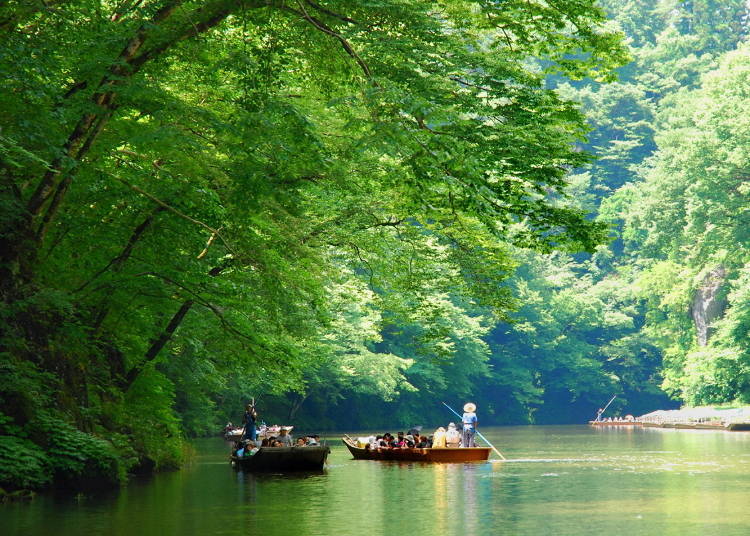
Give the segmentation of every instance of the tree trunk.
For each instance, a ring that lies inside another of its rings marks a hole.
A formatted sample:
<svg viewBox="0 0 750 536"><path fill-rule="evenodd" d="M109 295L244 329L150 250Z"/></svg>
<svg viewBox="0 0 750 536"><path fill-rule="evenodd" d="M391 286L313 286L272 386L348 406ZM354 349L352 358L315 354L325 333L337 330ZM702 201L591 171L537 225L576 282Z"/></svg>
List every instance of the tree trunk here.
<svg viewBox="0 0 750 536"><path fill-rule="evenodd" d="M142 362L135 366L126 374L125 381L125 389L129 388L134 382L146 366L155 359L174 333L181 323L185 316L193 306L194 300L186 300L174 315L164 330L157 338L153 340Z"/></svg>
<svg viewBox="0 0 750 536"><path fill-rule="evenodd" d="M171 338L195 302L194 300L190 299L185 301L174 315L164 330L159 337L153 340L151 345L146 353L142 362L132 368L126 375L123 384L123 389L126 390L131 386L148 363L156 359L160 352ZM227 267L227 265L220 265L211 269L208 273L209 276L215 277L221 274Z"/></svg>
<svg viewBox="0 0 750 536"><path fill-rule="evenodd" d="M76 290L81 291L109 269L114 273L119 272L124 264L129 258L136 244L143 236L147 230L153 223L157 215L165 209L159 205L135 228L128 241L121 253L96 273L85 283ZM97 334L111 307L110 307L107 301L98 308L94 316L94 321L92 327L93 334Z"/></svg>
<svg viewBox="0 0 750 536"><path fill-rule="evenodd" d="M293 422L299 410L305 401L308 397L308 395L296 394L292 403L289 411L288 418L289 422Z"/></svg>

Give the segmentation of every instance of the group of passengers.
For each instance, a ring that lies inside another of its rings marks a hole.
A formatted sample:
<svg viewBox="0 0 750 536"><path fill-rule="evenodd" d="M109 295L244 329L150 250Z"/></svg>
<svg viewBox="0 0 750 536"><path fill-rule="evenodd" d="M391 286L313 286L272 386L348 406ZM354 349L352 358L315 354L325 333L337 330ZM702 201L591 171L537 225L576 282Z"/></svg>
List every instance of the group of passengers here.
<svg viewBox="0 0 750 536"><path fill-rule="evenodd" d="M390 433L376 436L370 436L366 441L360 440L364 447L372 450L379 448L443 448L476 447L474 437L478 420L476 414L476 405L472 403L465 403L462 418L462 431L458 430L455 423L449 423L448 428L440 427L429 437L422 435L418 429L412 429L406 434L400 431L395 439Z"/></svg>
<svg viewBox="0 0 750 536"><path fill-rule="evenodd" d="M597 419L598 422L634 422L635 420L634 415L627 415L624 417L618 416L613 418L613 417L604 418L599 415Z"/></svg>
<svg viewBox="0 0 750 536"><path fill-rule="evenodd" d="M267 438L263 438L259 446L256 441L248 439L235 443L233 450L234 455L238 457L248 457L257 453L260 448L297 447L320 446L319 442L320 436L316 434L307 436L301 436L294 440L287 430L282 428L277 436L271 436Z"/></svg>
<svg viewBox="0 0 750 536"><path fill-rule="evenodd" d="M409 430L407 434L399 431L396 437L387 432L382 435L370 436L367 440L365 447L370 449L385 448L455 448L463 446L462 441L462 435L458 430L454 422L450 422L447 429L442 426L436 429L432 435L428 436L423 435L416 429Z"/></svg>
<svg viewBox="0 0 750 536"><path fill-rule="evenodd" d="M406 434L399 431L396 438L391 433L375 436L370 436L365 448L430 448L432 444L432 437L428 437L420 434L418 430L412 429Z"/></svg>

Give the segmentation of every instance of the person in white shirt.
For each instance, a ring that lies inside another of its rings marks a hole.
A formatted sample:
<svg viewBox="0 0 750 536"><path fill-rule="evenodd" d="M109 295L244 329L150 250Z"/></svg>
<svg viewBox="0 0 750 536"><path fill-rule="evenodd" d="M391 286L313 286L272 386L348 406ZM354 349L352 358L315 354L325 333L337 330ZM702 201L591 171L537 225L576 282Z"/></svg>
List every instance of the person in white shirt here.
<svg viewBox="0 0 750 536"><path fill-rule="evenodd" d="M476 447L474 438L476 431L476 427L478 422L476 414L476 405L472 403L466 403L464 406L464 413L462 417L463 428L462 439L462 447Z"/></svg>
<svg viewBox="0 0 750 536"><path fill-rule="evenodd" d="M460 446L461 439L461 435L458 431L455 424L451 422L448 427L445 438L446 440L446 446L449 448L455 448Z"/></svg>

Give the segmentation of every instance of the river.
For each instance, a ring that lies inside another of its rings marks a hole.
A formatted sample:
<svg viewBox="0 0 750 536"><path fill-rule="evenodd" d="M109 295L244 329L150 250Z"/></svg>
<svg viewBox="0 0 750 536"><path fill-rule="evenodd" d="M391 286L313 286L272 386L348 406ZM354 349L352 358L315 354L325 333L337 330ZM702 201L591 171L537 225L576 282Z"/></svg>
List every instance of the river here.
<svg viewBox="0 0 750 536"><path fill-rule="evenodd" d="M0 535L69 535L244 535L283 536L404 534L436 536L511 535L750 535L750 433L656 429L595 429L584 426L531 426L481 429L509 460L475 464L431 464L354 461L335 435L327 438L332 447L328 468L321 474L291 476L271 475L248 475L236 472L227 463L228 446L220 439L197 440L195 461L183 470L134 480L120 490L86 495L41 495L28 504L0 505Z"/></svg>

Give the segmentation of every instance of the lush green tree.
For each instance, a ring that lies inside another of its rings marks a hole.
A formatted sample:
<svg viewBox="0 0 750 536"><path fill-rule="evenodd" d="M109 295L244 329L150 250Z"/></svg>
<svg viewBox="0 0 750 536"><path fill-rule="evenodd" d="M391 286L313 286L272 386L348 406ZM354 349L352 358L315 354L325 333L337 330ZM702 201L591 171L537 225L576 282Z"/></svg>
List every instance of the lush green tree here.
<svg viewBox="0 0 750 536"><path fill-rule="evenodd" d="M638 283L652 304L646 328L660 338L665 349L666 387L692 403L711 403L746 397L747 388L740 340L733 337L731 328L710 335L709 346L696 335L697 328L686 314L691 308L699 307L710 281L707 277L720 266L722 274L717 292L734 296L720 325L741 322L741 306L737 299L744 291L745 279L739 276L747 261L744 245L748 243L747 206L743 182L746 175L746 112L750 101L747 97L747 75L750 64L747 46L724 55L718 68L703 75L700 89L682 91L670 98L670 106L660 117L661 129L656 139L659 149L643 171L643 181L618 193L611 202L612 207L625 208L623 234L628 251L646 267Z"/></svg>
<svg viewBox="0 0 750 536"><path fill-rule="evenodd" d="M181 435L205 431L212 404L222 409L255 391L304 393L323 384L369 396L384 396L420 377L418 362L410 376L405 369L414 355L435 351L461 374L458 386L466 391L470 374L483 374L485 325L469 304L501 319L509 304L508 292L498 286L513 266L503 242L546 250L593 250L606 228L566 201L566 172L590 159L572 146L585 129L575 106L547 88L534 58L561 76L608 78L627 55L593 1L421 2L298 2L210 0L62 0L55 2L4 2L0 8L0 109L0 202L1 348L11 375L52 396L57 418L71 422L91 437L130 438L123 450L146 465L169 466L179 462ZM31 427L35 412L17 400L8 426ZM385 320L412 336L388 339ZM375 368L386 371L381 379L367 376Z"/></svg>

